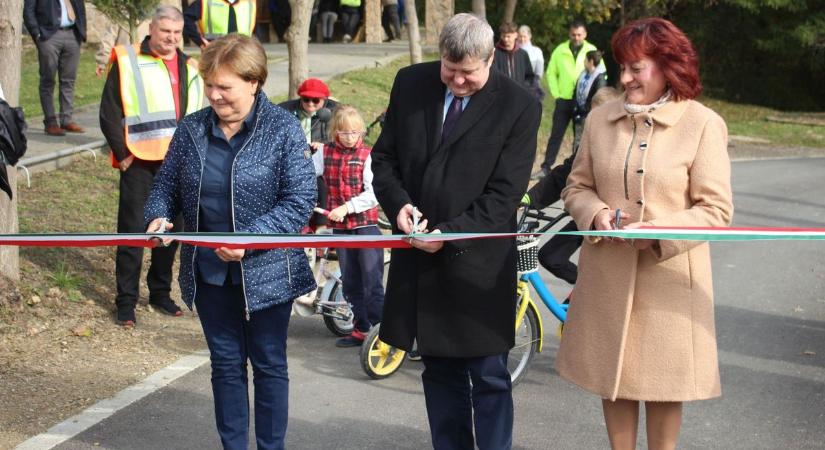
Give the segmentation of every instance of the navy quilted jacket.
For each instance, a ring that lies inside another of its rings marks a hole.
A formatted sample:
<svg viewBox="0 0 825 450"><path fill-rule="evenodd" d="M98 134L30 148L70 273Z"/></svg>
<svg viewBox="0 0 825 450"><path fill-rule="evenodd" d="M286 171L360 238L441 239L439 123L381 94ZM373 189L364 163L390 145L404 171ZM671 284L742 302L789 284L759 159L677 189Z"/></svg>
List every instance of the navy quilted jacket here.
<svg viewBox="0 0 825 450"><path fill-rule="evenodd" d="M295 117L269 101L264 94L259 92L254 113L256 117L252 131L235 158L232 168L232 211L235 231L251 233L298 233L308 221L316 200L316 179L303 131ZM200 185L213 113L211 106L186 116L178 126L144 209L146 224L159 217L174 218L182 211L187 232L197 232ZM289 301L314 289L315 283L304 251L298 247L293 249L247 250L241 263L248 314L274 305ZM179 279L184 301L191 310L195 296L195 247L184 243L181 248L181 261ZM213 251L205 248L197 251Z"/></svg>

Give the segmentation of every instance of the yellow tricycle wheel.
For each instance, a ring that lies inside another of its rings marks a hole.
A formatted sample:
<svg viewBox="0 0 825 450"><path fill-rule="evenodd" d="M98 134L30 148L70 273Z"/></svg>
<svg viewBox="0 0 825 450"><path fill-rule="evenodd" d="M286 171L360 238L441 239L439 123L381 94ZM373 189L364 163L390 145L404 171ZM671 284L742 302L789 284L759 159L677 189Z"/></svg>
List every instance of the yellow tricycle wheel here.
<svg viewBox="0 0 825 450"><path fill-rule="evenodd" d="M406 352L383 342L379 338L380 324L376 324L372 328L365 339L360 350L360 359L363 370L373 379L381 379L389 377L394 373L402 366L405 359Z"/></svg>

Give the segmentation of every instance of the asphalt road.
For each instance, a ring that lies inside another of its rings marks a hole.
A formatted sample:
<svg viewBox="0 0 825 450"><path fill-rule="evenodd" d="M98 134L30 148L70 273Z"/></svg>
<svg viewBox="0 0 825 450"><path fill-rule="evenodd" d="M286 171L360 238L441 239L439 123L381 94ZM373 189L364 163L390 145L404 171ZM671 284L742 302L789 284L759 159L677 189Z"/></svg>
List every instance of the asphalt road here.
<svg viewBox="0 0 825 450"><path fill-rule="evenodd" d="M680 448L757 449L825 449L825 242L714 243L713 245L718 340L723 388L722 398L686 405ZM318 318L294 318L291 324L289 346L291 380L288 449L424 449L430 446L420 379L420 363L408 362L392 378L371 382L360 369L355 349L335 349L334 339ZM220 448L213 422L208 363L57 447L63 449L101 448L122 449L168 448L185 449ZM599 399L561 380L552 368L557 342L553 334L556 322L546 313L546 334L551 344L532 364L526 379L516 389L515 449L608 449ZM738 162L734 164L735 225L825 227L825 158ZM564 296L570 287L553 279L551 289Z"/></svg>

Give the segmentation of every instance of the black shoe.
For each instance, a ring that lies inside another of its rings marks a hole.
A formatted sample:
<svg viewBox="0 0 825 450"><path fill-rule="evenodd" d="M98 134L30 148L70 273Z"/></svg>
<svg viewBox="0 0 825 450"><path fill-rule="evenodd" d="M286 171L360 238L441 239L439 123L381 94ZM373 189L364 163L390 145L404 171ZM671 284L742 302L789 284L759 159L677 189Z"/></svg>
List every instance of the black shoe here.
<svg viewBox="0 0 825 450"><path fill-rule="evenodd" d="M150 305L164 313L171 316L178 317L182 316L183 314L182 310L169 298L164 298L160 300L150 300Z"/></svg>
<svg viewBox="0 0 825 450"><path fill-rule="evenodd" d="M134 309L126 309L122 310L118 310L116 316L116 323L121 326L125 328L134 328L136 324L136 318Z"/></svg>
<svg viewBox="0 0 825 450"><path fill-rule="evenodd" d="M418 350L416 349L415 349L408 352L407 353L407 358L412 361L421 361L421 356Z"/></svg>

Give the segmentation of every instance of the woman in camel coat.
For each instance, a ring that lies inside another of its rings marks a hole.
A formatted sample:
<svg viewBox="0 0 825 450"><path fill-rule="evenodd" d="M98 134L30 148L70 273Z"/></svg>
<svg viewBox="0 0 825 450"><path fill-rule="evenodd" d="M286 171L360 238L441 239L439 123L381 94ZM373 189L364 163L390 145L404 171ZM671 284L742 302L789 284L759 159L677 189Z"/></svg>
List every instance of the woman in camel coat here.
<svg viewBox="0 0 825 450"><path fill-rule="evenodd" d="M609 438L614 449L635 448L639 401L645 401L649 448L675 448L681 422L681 402L717 397L721 395L714 324L712 283L709 246L707 242L654 240L588 239L581 249L580 270L556 364L561 376L602 397ZM625 229L641 226L722 227L729 225L733 210L725 122L714 112L693 100L701 91L696 53L684 34L667 20L652 18L628 24L613 37L612 45L626 91L624 98L591 111L586 123L582 143L562 197L579 229L614 229L618 208Z"/></svg>

